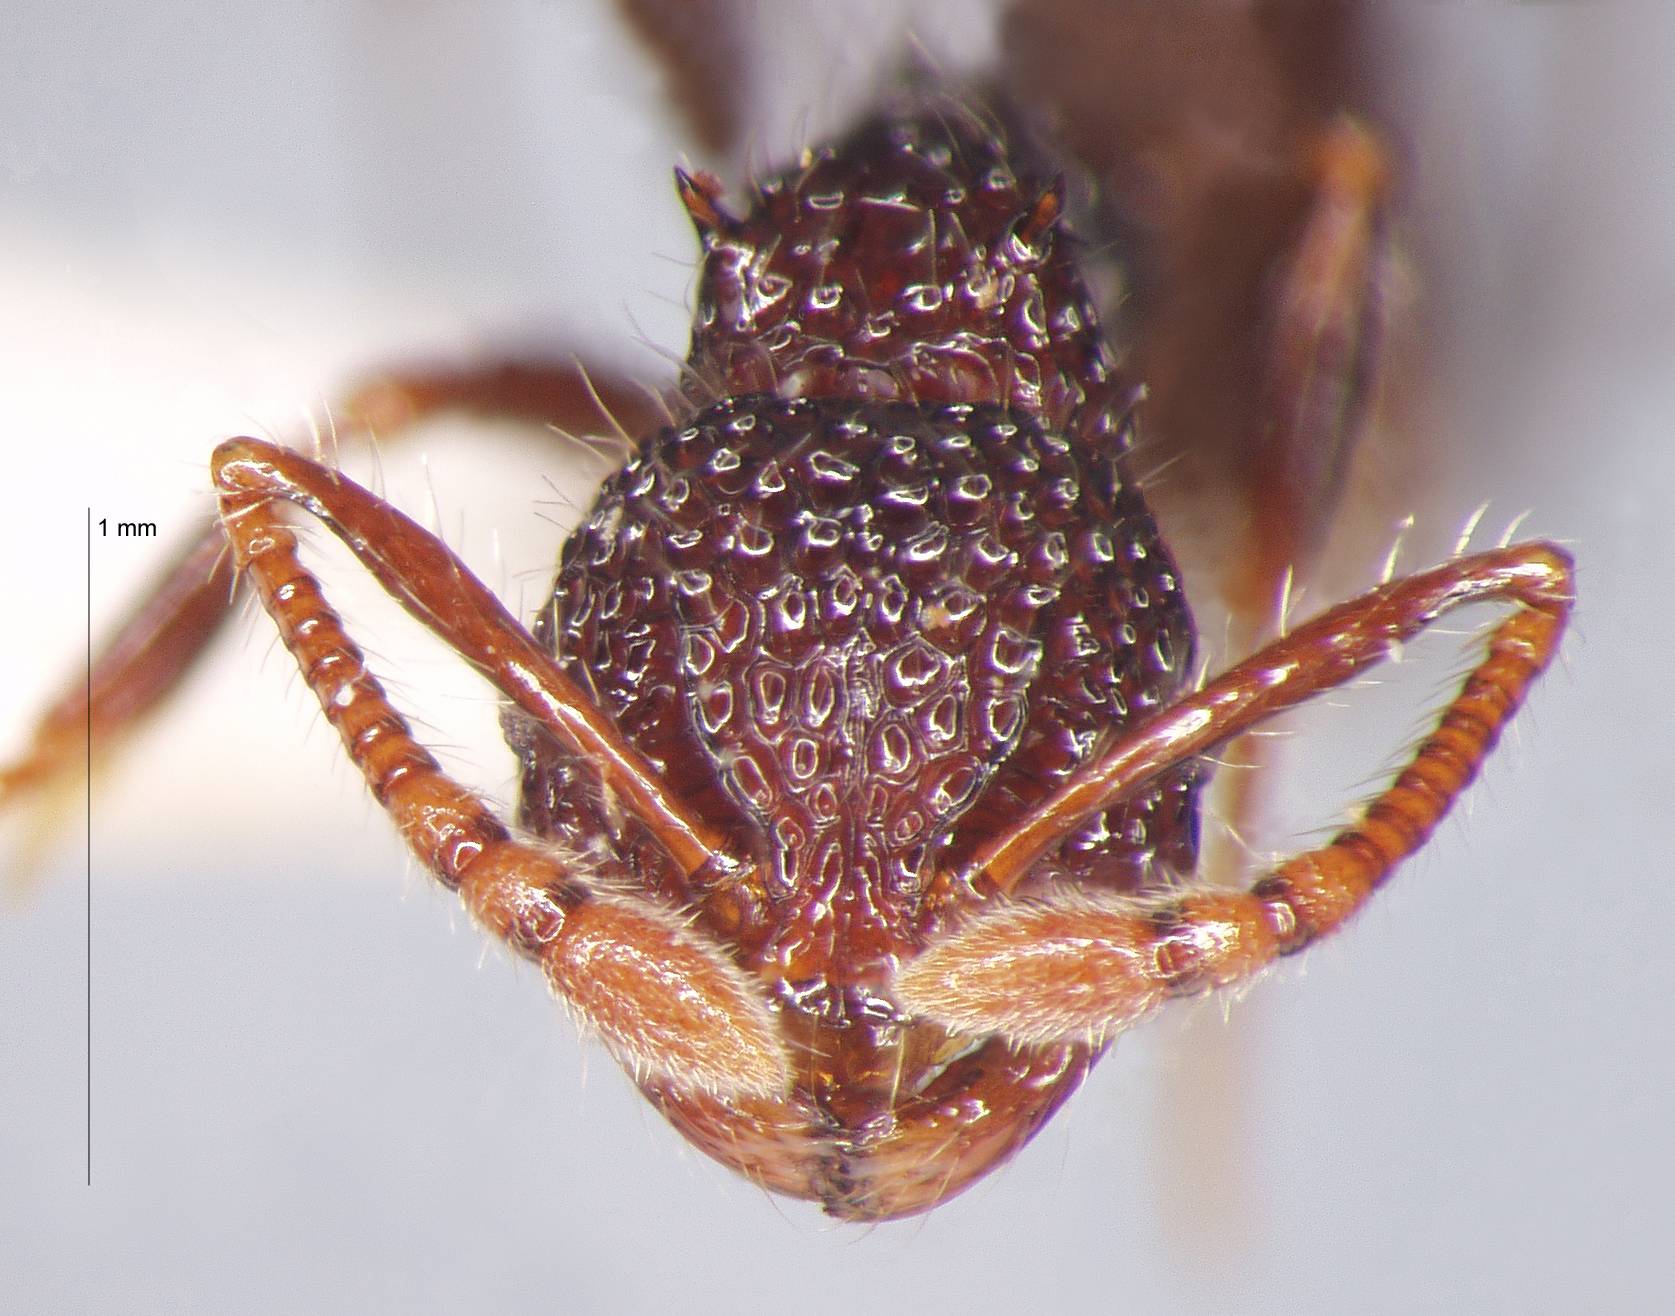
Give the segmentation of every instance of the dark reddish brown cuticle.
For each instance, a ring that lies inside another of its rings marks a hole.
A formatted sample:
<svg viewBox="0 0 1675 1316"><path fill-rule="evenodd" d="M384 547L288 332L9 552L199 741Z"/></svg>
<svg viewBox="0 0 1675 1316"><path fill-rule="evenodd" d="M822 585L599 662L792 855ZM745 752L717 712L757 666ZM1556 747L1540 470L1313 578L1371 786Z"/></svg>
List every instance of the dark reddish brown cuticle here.
<svg viewBox="0 0 1675 1316"><path fill-rule="evenodd" d="M644 888L685 905L776 990L800 1095L827 1132L762 1132L774 1155L808 1161L807 1170L745 1166L771 1182L789 1177L842 1214L891 1214L925 1205L1011 1150L1075 1087L1093 1054L1085 1045L1011 1053L999 1042L961 1057L931 1025L904 1025L885 994L894 966L978 897L961 866L980 841L1062 781L1097 739L1174 696L1191 670L1194 632L1170 559L1122 461L1133 389L1115 374L1051 180L1019 175L990 124L940 101L871 121L799 168L762 180L743 219L729 217L711 178L680 176L681 193L704 242L692 347L693 409L611 479L570 545L537 632L681 798L728 837L751 870L742 886L695 892L644 829L615 818L587 762L540 738L525 754L524 824L572 845L607 834ZM1197 767L1187 767L1129 803L1095 816L1042 865L1037 885L1070 880L1126 894L1195 861ZM690 1098L662 1090L653 1097L702 1146L735 1164L738 1137ZM991 1112L966 1131L933 1111L951 1101Z"/></svg>

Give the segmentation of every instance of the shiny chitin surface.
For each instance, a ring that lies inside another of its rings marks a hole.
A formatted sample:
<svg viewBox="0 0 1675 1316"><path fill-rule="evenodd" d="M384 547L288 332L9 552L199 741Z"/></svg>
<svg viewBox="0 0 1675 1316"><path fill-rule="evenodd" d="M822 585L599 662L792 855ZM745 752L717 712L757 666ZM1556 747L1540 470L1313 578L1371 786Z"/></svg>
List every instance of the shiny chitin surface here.
<svg viewBox="0 0 1675 1316"><path fill-rule="evenodd" d="M1123 462L1130 390L1116 379L1046 181L1017 176L992 128L946 102L918 114L881 118L760 187L749 216L732 219L708 179L682 180L705 242L689 392L726 398L647 440L639 457L613 478L569 546L538 633L669 784L749 862L741 875L693 885L652 835L620 814L587 760L536 732L525 745L524 825L578 847L608 835L616 861L642 889L683 906L765 986L791 1053L795 1092L754 1112L652 1082L647 1093L705 1150L777 1189L817 1198L842 1215L895 1215L939 1200L1016 1148L1077 1084L1095 1052L1082 1042L1030 1047L952 1039L932 1023L908 1021L887 990L895 969L983 894L966 861L992 833L1042 800L1105 737L1170 700L1192 666L1192 627L1173 567ZM1093 891L1139 893L1194 864L1197 768L1188 765L1116 808L1095 812L1032 873L1033 886L1071 878Z"/></svg>
<svg viewBox="0 0 1675 1316"><path fill-rule="evenodd" d="M269 441L230 439L211 460L220 514L41 721L22 758L0 767L0 809L66 782L91 734L113 743L164 698L226 611L225 545L375 797L417 857L494 938L538 967L556 995L695 1144L759 1182L851 1219L883 1219L933 1207L1006 1158L1071 1093L1105 1044L1173 997L1238 985L1349 920L1456 803L1561 641L1575 594L1569 554L1541 542L1484 551L1384 585L1300 625L1193 690L1193 633L1176 570L1128 469L1134 392L1101 336L1050 166L1018 164L996 125L948 98L921 97L755 185L740 217L708 175L677 177L703 246L692 349L668 429L624 380L567 359L403 369L368 381L344 410L349 426L398 427L451 407L589 428L608 411L643 438L570 543L532 636L442 541L341 473ZM1228 890L1197 874L1197 797L1204 758L1276 713L1353 679L1449 611L1480 601L1502 605L1479 659L1395 778L1328 841ZM1319 135L1310 215L1286 277L1275 362L1251 413L1263 486L1353 442L1360 388L1353 360L1379 287L1382 156L1348 121ZM522 831L444 769L414 735L296 549L298 511L335 533L388 592L508 699L507 735L523 761ZM1258 580L1297 556L1336 494L1332 478L1263 505ZM1164 351L1191 378L1219 338Z"/></svg>
<svg viewBox="0 0 1675 1316"><path fill-rule="evenodd" d="M931 1208L1007 1157L1069 1094L1108 1041L1174 997L1236 985L1341 926L1431 833L1475 774L1562 637L1574 593L1569 555L1538 542L1458 558L1330 609L1196 690L1186 689L1193 635L1174 569L1126 469L1128 392L1113 376L1058 220L1057 192L1012 172L988 126L944 106L879 122L762 187L751 215L732 219L711 179L681 179L706 248L685 420L646 438L565 549L553 595L531 636L437 538L336 471L257 439L224 443L211 463L232 551L376 797L424 864L508 947L537 964L556 994L695 1144L759 1182L857 1220ZM1394 780L1329 841L1230 891L1196 877L1196 801L1202 757L1275 713L1353 678L1450 610L1485 600L1507 605L1473 670ZM281 502L324 522L398 600L513 702L506 729L525 766L521 837L423 750L296 553Z"/></svg>

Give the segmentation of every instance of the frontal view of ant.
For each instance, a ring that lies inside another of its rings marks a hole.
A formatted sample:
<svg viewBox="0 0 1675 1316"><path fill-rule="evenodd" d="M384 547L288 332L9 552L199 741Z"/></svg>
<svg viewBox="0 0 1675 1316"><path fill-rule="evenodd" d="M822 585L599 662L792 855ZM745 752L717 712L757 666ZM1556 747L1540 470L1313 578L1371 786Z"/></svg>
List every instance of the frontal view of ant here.
<svg viewBox="0 0 1675 1316"><path fill-rule="evenodd" d="M284 447L248 437L221 444L211 463L220 516L96 661L91 682L44 715L29 751L0 778L10 796L72 768L88 735L111 736L160 698L223 615L235 573L253 589L367 784L417 857L491 935L534 964L583 1029L600 1037L656 1108L706 1153L758 1183L851 1220L883 1220L933 1208L1012 1156L1062 1104L1115 1037L1174 997L1234 988L1342 926L1446 816L1557 649L1574 596L1569 556L1549 543L1502 545L1384 585L1283 632L1225 671L1203 680L1180 571L1140 488L1132 452L1149 419L1140 384L1103 329L1061 168L1021 116L966 87L906 92L847 133L756 179L736 202L711 174L676 172L701 249L690 350L679 386L659 406L608 374L531 363L388 378L352 400L350 419L386 435L444 407L540 418L576 430L620 424L634 448L563 548L555 582L531 627L514 618L439 539L339 472ZM1199 877L1199 807L1210 756L1280 713L1356 678L1455 607L1505 604L1482 656L1393 781L1328 842L1224 889ZM1356 426L1367 366L1343 346L1367 330L1379 271L1379 150L1357 124L1325 125L1281 283L1274 369L1249 405L1275 440L1273 467ZM523 779L517 818L503 819L420 746L297 552L297 513L326 525L403 606L497 688ZM1254 572L1270 585L1308 538L1281 512L1255 533Z"/></svg>

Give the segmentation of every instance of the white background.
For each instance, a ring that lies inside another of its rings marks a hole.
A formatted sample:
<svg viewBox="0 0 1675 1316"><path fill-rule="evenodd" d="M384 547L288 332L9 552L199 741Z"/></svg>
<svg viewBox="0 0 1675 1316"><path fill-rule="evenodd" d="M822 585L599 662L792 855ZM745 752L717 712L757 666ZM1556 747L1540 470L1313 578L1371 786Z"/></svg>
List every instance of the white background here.
<svg viewBox="0 0 1675 1316"><path fill-rule="evenodd" d="M1022 1310L1035 1308L1148 1311L1653 1310L1669 1235L1675 906L1664 827L1671 755L1675 348L1675 104L1661 85L1675 58L1675 20L1662 9L1546 7L1414 10L1392 57L1415 131L1416 223L1447 241L1425 295L1449 320L1430 417L1445 436L1405 561L1434 560L1477 503L1574 545L1583 599L1564 657L1468 804L1347 934L1276 973L1231 1012L1189 1005L1120 1044L1083 1092L1011 1167L925 1219L860 1231L764 1195L686 1150L596 1049L579 1045L533 975L509 963L401 856L261 619L240 621L176 711L100 784L94 810L92 1188L84 1183L84 894L77 813L0 916L0 1275L13 1310L178 1311ZM520 340L561 344L661 380L682 345L692 244L667 179L681 144L652 71L606 13L584 4L266 6L176 0L128 18L95 4L0 17L0 434L5 435L3 731L11 736L83 643L85 516L194 525L208 448L229 432L302 433L301 418L367 365ZM434 436L383 455L384 487L434 520L526 612L540 593L566 508L598 472L510 432ZM1437 704L1441 678L1420 669L1300 732L1281 794L1300 830L1327 821ZM346 607L473 782L506 794L491 700L356 590ZM887 68L900 28L884 19L769 97L759 154L772 159ZM106 617L154 562L160 544L93 543L92 607Z"/></svg>

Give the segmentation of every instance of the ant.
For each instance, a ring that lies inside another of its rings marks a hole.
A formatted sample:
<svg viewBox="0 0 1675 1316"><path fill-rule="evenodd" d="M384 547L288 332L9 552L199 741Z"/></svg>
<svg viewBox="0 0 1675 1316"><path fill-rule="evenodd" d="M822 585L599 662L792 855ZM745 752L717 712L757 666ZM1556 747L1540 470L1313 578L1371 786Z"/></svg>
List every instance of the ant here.
<svg viewBox="0 0 1675 1316"><path fill-rule="evenodd" d="M88 734L106 737L160 698L221 617L235 574L252 587L375 795L420 860L494 936L540 967L556 993L693 1143L758 1182L849 1219L885 1219L932 1208L1008 1158L1059 1107L1114 1038L1173 997L1234 987L1341 926L1444 817L1557 647L1573 597L1569 557L1550 543L1507 546L1387 584L1295 627L1203 684L1182 579L1132 469L1141 393L1107 340L1067 214L1070 193L1022 118L963 94L916 92L756 183L738 211L714 176L680 171L676 182L702 247L692 349L668 413L610 374L533 364L398 376L355 396L353 422L390 432L445 406L540 417L574 430L609 422L635 436L635 450L565 547L548 603L525 629L439 540L335 470L272 443L238 438L211 460L220 515L95 664L91 701L71 695L43 718L32 749L0 779L10 794L58 776ZM1229 891L1195 881L1206 757L1283 710L1355 677L1451 609L1484 600L1510 604L1477 666L1398 777L1331 841ZM1379 158L1356 124L1325 128L1273 340L1285 350L1252 403L1276 468L1355 427L1367 381L1357 351L1377 316ZM445 773L398 713L297 551L285 504L328 526L396 599L498 688L524 778L515 827ZM1261 519L1243 595L1260 615L1337 483L1330 464L1314 484L1289 473L1267 492L1293 511Z"/></svg>

